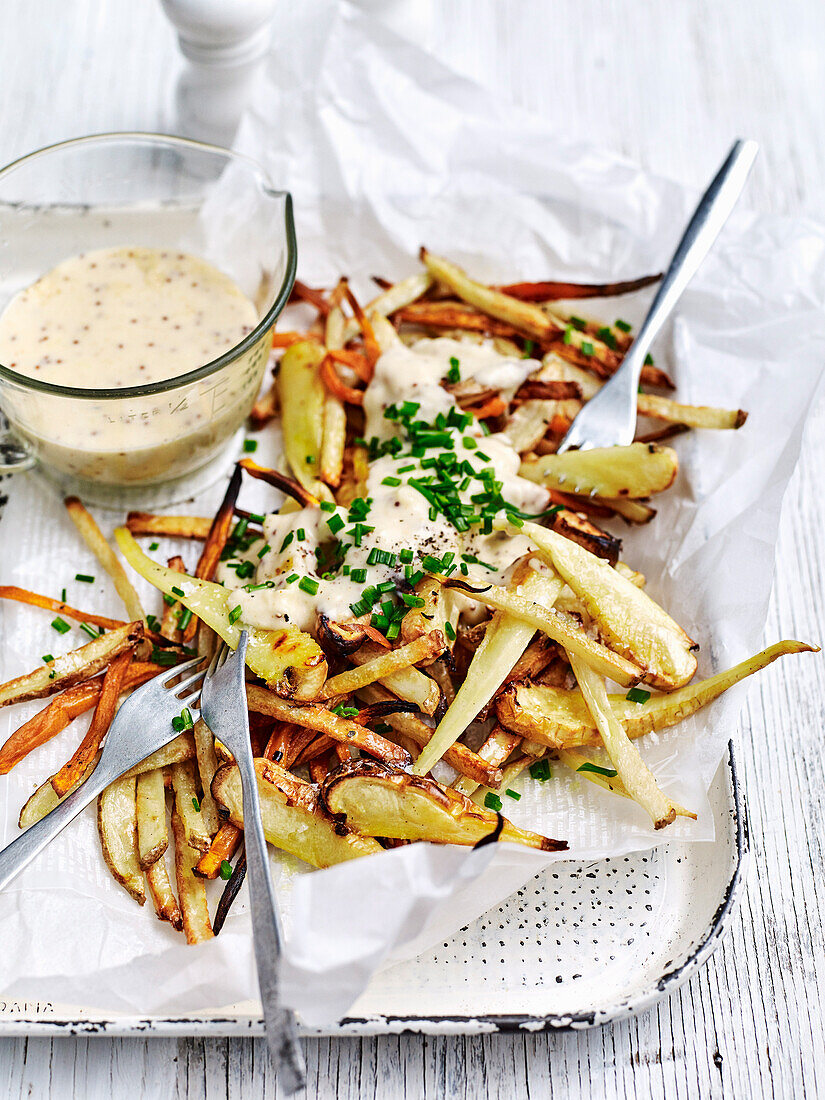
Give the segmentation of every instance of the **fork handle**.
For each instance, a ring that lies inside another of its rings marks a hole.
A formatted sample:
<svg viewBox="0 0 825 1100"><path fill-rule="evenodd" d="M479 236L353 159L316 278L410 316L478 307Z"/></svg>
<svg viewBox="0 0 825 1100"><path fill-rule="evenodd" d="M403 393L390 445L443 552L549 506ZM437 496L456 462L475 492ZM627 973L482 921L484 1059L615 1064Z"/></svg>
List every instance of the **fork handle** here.
<svg viewBox="0 0 825 1100"><path fill-rule="evenodd" d="M247 874L258 980L268 1044L279 1074L279 1082L287 1096L305 1087L305 1064L298 1037L294 1012L280 1005L277 962L281 954L282 932L279 919L262 821L257 779L250 753L240 754L237 760L242 783L244 838L247 863Z"/></svg>
<svg viewBox="0 0 825 1100"><path fill-rule="evenodd" d="M112 777L95 778L94 772L83 784L70 794L49 813L31 826L0 852L0 892L87 806L102 792Z"/></svg>
<svg viewBox="0 0 825 1100"><path fill-rule="evenodd" d="M757 142L737 140L711 183L703 195L678 245L644 321L622 365L622 372L630 377L634 393L637 388L645 358L654 340L680 297L708 253L738 200L758 151Z"/></svg>

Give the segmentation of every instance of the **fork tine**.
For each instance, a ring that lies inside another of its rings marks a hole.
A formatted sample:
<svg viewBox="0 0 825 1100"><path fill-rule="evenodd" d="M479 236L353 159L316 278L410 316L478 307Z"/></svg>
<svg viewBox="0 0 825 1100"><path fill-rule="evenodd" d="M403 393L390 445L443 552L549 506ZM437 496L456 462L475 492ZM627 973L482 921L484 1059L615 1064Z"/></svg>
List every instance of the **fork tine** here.
<svg viewBox="0 0 825 1100"><path fill-rule="evenodd" d="M192 676L183 681L179 684L172 688L170 693L177 697L184 693L188 693L197 683L200 687L205 675L204 670L200 670Z"/></svg>
<svg viewBox="0 0 825 1100"><path fill-rule="evenodd" d="M156 678L156 681L165 687L174 679L183 674L189 671L204 660L203 656L199 656L188 661L170 668L169 671Z"/></svg>

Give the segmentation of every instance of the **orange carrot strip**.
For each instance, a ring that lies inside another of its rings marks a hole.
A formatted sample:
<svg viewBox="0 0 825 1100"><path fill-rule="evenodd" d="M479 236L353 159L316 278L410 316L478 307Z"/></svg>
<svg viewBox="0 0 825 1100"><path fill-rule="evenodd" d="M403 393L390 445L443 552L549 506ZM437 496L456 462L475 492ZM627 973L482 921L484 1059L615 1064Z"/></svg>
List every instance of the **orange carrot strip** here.
<svg viewBox="0 0 825 1100"><path fill-rule="evenodd" d="M335 369L333 361L327 354L322 363L320 370L320 377L329 391L343 402L355 405L363 405L363 391L347 386L340 377Z"/></svg>

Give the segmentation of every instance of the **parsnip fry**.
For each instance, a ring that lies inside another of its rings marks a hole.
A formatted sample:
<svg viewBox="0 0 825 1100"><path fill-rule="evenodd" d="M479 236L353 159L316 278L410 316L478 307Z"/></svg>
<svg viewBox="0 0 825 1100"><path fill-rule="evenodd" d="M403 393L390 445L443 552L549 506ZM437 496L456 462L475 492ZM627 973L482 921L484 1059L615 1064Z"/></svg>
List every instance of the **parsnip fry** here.
<svg viewBox="0 0 825 1100"><path fill-rule="evenodd" d="M454 744L481 710L487 705L530 642L536 629L534 624L514 617L504 611L498 611L487 628L483 640L474 654L463 684L459 689L453 702L439 724L432 739L423 750L414 766L415 774L426 775L449 747ZM559 577L542 575L528 568L521 567L514 578L514 584L522 599L549 614L563 586Z"/></svg>
<svg viewBox="0 0 825 1100"><path fill-rule="evenodd" d="M499 720L506 728L556 749L600 744L599 733L580 692L539 684L519 684L509 686L496 701ZM629 737L638 738L652 731L676 725L710 703L730 687L764 668L778 658L787 654L818 651L818 647L795 641L781 641L731 668L702 681L662 695L653 694L645 703L628 701L623 693L609 695L610 705Z"/></svg>
<svg viewBox="0 0 825 1100"><path fill-rule="evenodd" d="M184 933L188 944L197 944L214 937L208 911L204 881L195 875L194 870L197 860L197 853L187 842L186 831L183 823L174 809L171 816L175 847L175 866L176 880Z"/></svg>
<svg viewBox="0 0 825 1100"><path fill-rule="evenodd" d="M213 522L208 517L186 516L169 516L133 511L127 514L126 526L134 535L147 536L183 538L191 540L206 540Z"/></svg>
<svg viewBox="0 0 825 1100"><path fill-rule="evenodd" d="M130 620L141 620L145 622L145 614L136 591L127 576L117 557L92 516L77 497L67 497L64 502L71 519L84 541L113 581L117 592L123 602Z"/></svg>
<svg viewBox="0 0 825 1100"><path fill-rule="evenodd" d="M143 638L143 622L137 621L117 628L94 639L85 645L42 665L29 674L16 678L0 686L0 707L32 699L46 697L73 685L87 680L94 676L125 650L134 648Z"/></svg>
<svg viewBox="0 0 825 1100"><path fill-rule="evenodd" d="M246 662L252 670L285 694L300 698L316 698L326 678L326 662L320 648L313 638L293 625L274 630L250 628ZM145 555L129 532L118 527L115 537L125 557L136 571L162 591L177 598L234 649L237 645L244 623L229 619L235 598L229 590L216 583L176 573Z"/></svg>
<svg viewBox="0 0 825 1100"><path fill-rule="evenodd" d="M356 668L347 670L326 680L321 698L328 699L341 695L350 694L369 684L379 681L386 682L387 678L421 663L432 661L445 650L444 636L439 630L435 630L393 650L386 650Z"/></svg>
<svg viewBox="0 0 825 1100"><path fill-rule="evenodd" d="M291 853L315 867L326 867L348 860L380 852L382 847L371 837L345 831L328 815L320 804L316 793L309 784L301 784L305 791L295 788L300 782L269 761L255 760L263 826L267 840L276 847ZM243 808L240 775L236 765L220 768L213 783L213 793L216 799L229 813L231 823L238 828L243 828Z"/></svg>
<svg viewBox="0 0 825 1100"><path fill-rule="evenodd" d="M285 352L281 361L279 377L279 392L282 412L281 419L284 436L284 452L294 475L302 485L316 496L320 495L320 481L323 432L324 406L326 391L318 373L325 354L324 348L316 342L304 341L293 345Z"/></svg>
<svg viewBox="0 0 825 1100"><path fill-rule="evenodd" d="M409 754L382 736L349 719L341 717L324 707L318 706L302 706L287 702L266 689L254 684L247 684L248 705L251 710L271 715L281 721L294 723L328 735L335 740L356 747L369 754L383 760L403 766L410 764Z"/></svg>
<svg viewBox="0 0 825 1100"><path fill-rule="evenodd" d="M660 829L673 822L676 816L676 806L660 789L654 777L631 741L611 708L603 679L582 660L573 654L568 654L572 667L588 709L599 730L605 748L627 792L650 816L656 830Z"/></svg>
<svg viewBox="0 0 825 1100"><path fill-rule="evenodd" d="M596 495L603 498L624 497L635 499L648 497L669 487L675 478L678 468L678 457L671 448L650 444L634 443L624 447L597 448L544 455L536 460L522 463L519 473L523 477L552 489L589 496Z"/></svg>
<svg viewBox="0 0 825 1100"><path fill-rule="evenodd" d="M559 572L597 624L601 634L613 648L645 671L644 681L662 689L678 688L689 682L696 670L697 662L694 652L696 645L667 613L643 591L611 566L570 541L533 523L526 523L521 527L508 529L520 532L534 543L542 556Z"/></svg>
<svg viewBox="0 0 825 1100"><path fill-rule="evenodd" d="M383 676L380 682L399 698L415 703L423 714L432 715L437 711L440 700L440 692L436 682L416 668L409 667ZM363 645L349 658L354 663L359 665L378 659L383 651L379 645L370 642Z"/></svg>
<svg viewBox="0 0 825 1100"><path fill-rule="evenodd" d="M136 782L134 778L121 777L106 788L98 798L98 831L105 861L114 878L142 905L146 902L144 880L138 860L136 837Z"/></svg>
<svg viewBox="0 0 825 1100"><path fill-rule="evenodd" d="M497 726L488 736L477 752L479 756L500 769L514 750L522 741L520 736ZM453 784L454 789L467 796L471 795L483 783L463 776ZM497 789L494 785L487 782L486 786Z"/></svg>
<svg viewBox="0 0 825 1100"><path fill-rule="evenodd" d="M176 812L183 826L186 842L191 848L204 852L210 848L211 838L202 817L196 779L196 768L193 761L174 764L171 769L171 781L175 796Z"/></svg>
<svg viewBox="0 0 825 1100"><path fill-rule="evenodd" d="M482 783L497 790L501 782L501 774L500 769L460 742L457 742L443 753L442 760L457 772L475 783ZM400 712L385 715L384 720L398 733L402 735L419 747L425 746L431 739L435 730L416 715ZM391 700L393 696L380 686L371 685L358 691L358 697L370 703Z"/></svg>
<svg viewBox="0 0 825 1100"><path fill-rule="evenodd" d="M138 776L136 782L137 830L138 858L140 867L146 872L164 853L168 845L164 775L162 769L153 769Z"/></svg>
<svg viewBox="0 0 825 1100"><path fill-rule="evenodd" d="M164 600L160 630L160 634L165 638L176 643L181 643L182 633L179 627L180 616L184 609L176 600L172 605ZM181 556L175 556L167 559L167 567L175 572L181 574L185 573L185 566Z"/></svg>
<svg viewBox="0 0 825 1100"><path fill-rule="evenodd" d="M321 799L330 813L344 816L348 825L365 834L407 840L419 840L472 846L488 835L502 822L500 839L547 851L566 850L567 844L517 827L506 819L477 806L467 798L448 788L443 788L433 780L373 762L362 760L338 768L325 779L321 787Z"/></svg>
<svg viewBox="0 0 825 1100"><path fill-rule="evenodd" d="M685 405L664 397L640 393L636 402L639 415L668 422L679 423L695 429L706 429L727 430L740 428L747 420L747 412L740 409L734 410L716 407Z"/></svg>
<svg viewBox="0 0 825 1100"><path fill-rule="evenodd" d="M432 284L432 277L426 272L418 272L390 286L365 306L365 311L368 315L375 314L385 318L414 302L424 294ZM357 335L359 328L356 318L350 318L345 323L342 346Z"/></svg>
<svg viewBox="0 0 825 1100"><path fill-rule="evenodd" d="M577 621L567 614L545 610L533 601L510 592L499 586L485 584L483 580L475 580L471 583L445 578L446 587L465 592L480 602L496 610L508 611L512 616L531 624L570 652L575 652L588 662L599 673L625 686L629 686L641 679L644 670L637 667L625 658L590 638Z"/></svg>

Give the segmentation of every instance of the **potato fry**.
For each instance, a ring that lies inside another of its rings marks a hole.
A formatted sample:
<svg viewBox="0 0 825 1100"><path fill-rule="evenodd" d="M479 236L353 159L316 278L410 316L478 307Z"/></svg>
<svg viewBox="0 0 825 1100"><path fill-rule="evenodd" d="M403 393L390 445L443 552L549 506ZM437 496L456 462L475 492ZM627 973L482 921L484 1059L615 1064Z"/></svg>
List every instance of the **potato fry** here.
<svg viewBox="0 0 825 1100"><path fill-rule="evenodd" d="M87 771L88 766L97 755L101 744L116 713L118 699L121 693L126 670L132 655L132 651L126 651L114 659L106 670L101 691L88 731L70 759L50 780L57 796L61 797L67 793Z"/></svg>
<svg viewBox="0 0 825 1100"><path fill-rule="evenodd" d="M183 923L181 911L171 885L165 859L161 857L146 870L146 879L158 920L170 922L177 931L183 931Z"/></svg>
<svg viewBox="0 0 825 1100"><path fill-rule="evenodd" d="M180 643L182 639L182 632L179 627L180 615L184 608L176 600L172 605L164 600L160 630L160 634L165 638L176 643ZM167 567L175 572L181 574L185 573L185 567L181 556L173 556L167 560Z"/></svg>
<svg viewBox="0 0 825 1100"><path fill-rule="evenodd" d="M136 511L132 511L127 514L126 526L134 535L147 536L183 538L190 540L205 540L208 536L212 522L208 517L188 516L166 516Z"/></svg>
<svg viewBox="0 0 825 1100"><path fill-rule="evenodd" d="M420 664L432 661L444 651L446 645L444 636L438 629L432 631L392 650L386 650L355 668L347 670L326 680L321 699L329 699L339 695L348 695L369 684L379 681L385 683L388 677Z"/></svg>
<svg viewBox="0 0 825 1100"><path fill-rule="evenodd" d="M130 777L122 777L108 786L98 798L98 832L105 861L112 875L141 906L145 901L144 879L138 861L136 835L136 780Z"/></svg>
<svg viewBox="0 0 825 1100"><path fill-rule="evenodd" d="M734 430L740 428L747 420L747 412L740 409L735 410L713 407L681 404L664 397L641 393L638 396L637 407L639 415L655 419L682 424L697 429Z"/></svg>
<svg viewBox="0 0 825 1100"><path fill-rule="evenodd" d="M172 765L194 760L196 753L191 732L183 732L124 774L128 776L138 776L146 771L158 768L166 768Z"/></svg>
<svg viewBox="0 0 825 1100"><path fill-rule="evenodd" d="M284 722L290 722L326 734L333 739L358 748L372 756L406 767L410 762L409 755L393 743L374 732L349 719L338 716L323 706L298 705L282 699L266 689L254 684L247 684L248 705L251 710L268 714Z"/></svg>
<svg viewBox="0 0 825 1100"><path fill-rule="evenodd" d="M505 818L480 808L462 795L427 778L374 762L362 760L343 765L327 776L321 786L321 799L328 812L334 815L342 815L349 826L365 834L407 840L419 840L472 846L491 834L502 823L500 839L547 851L567 850L566 842L554 840L515 826Z"/></svg>
<svg viewBox="0 0 825 1100"><path fill-rule="evenodd" d="M87 680L96 675L115 658L125 651L133 649L143 638L143 622L137 621L124 625L94 639L83 646L42 665L30 673L12 680L0 686L0 707L32 699L47 697L73 685Z"/></svg>
<svg viewBox="0 0 825 1100"><path fill-rule="evenodd" d="M171 818L175 848L175 872L183 929L188 944L197 944L213 938L213 934L208 909L204 881L194 873L198 857L196 851L188 845L186 829L177 812L173 809Z"/></svg>
<svg viewBox="0 0 825 1100"><path fill-rule="evenodd" d="M210 837L214 837L220 826L217 810L211 795L211 783L218 766L213 734L201 717L194 725L193 734L195 745L197 766L203 794L200 800L201 813L206 831Z"/></svg>
<svg viewBox="0 0 825 1100"><path fill-rule="evenodd" d="M598 448L546 455L534 461L523 462L519 472L521 476L550 488L583 495L596 495L601 498L625 497L633 499L645 498L668 488L675 479L678 468L678 456L670 447L633 443L626 447Z"/></svg>
<svg viewBox="0 0 825 1100"><path fill-rule="evenodd" d="M196 780L196 766L192 760L171 765L171 781L175 796L175 806L177 815L183 827L187 846L202 852L208 851L211 843L211 838L201 814L201 805Z"/></svg>
<svg viewBox="0 0 825 1100"><path fill-rule="evenodd" d="M138 776L136 780L136 804L138 859L141 869L147 871L166 851L168 844L166 821L166 804L164 774L161 769L153 769Z"/></svg>
<svg viewBox="0 0 825 1100"><path fill-rule="evenodd" d="M382 847L371 837L346 831L325 812L314 789L269 761L255 760L264 832L270 844L294 855L315 867L327 867L351 859L380 852ZM213 793L216 799L229 813L230 822L238 828L243 828L243 807L240 774L236 765L220 768L213 783Z"/></svg>
<svg viewBox="0 0 825 1100"><path fill-rule="evenodd" d="M123 602L130 620L141 620L145 622L145 614L136 591L127 576L117 557L92 516L77 497L67 497L64 502L68 514L84 541L112 580L118 594Z"/></svg>

